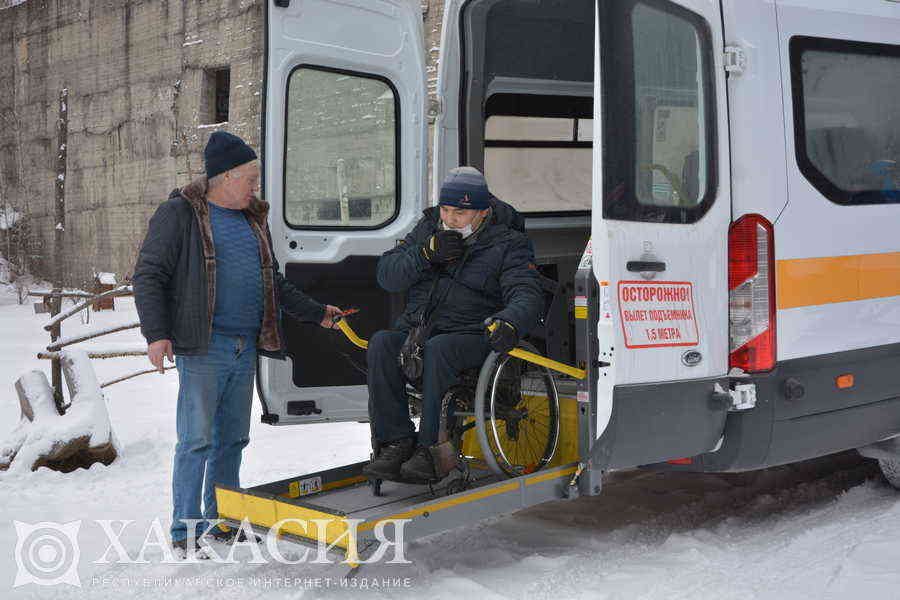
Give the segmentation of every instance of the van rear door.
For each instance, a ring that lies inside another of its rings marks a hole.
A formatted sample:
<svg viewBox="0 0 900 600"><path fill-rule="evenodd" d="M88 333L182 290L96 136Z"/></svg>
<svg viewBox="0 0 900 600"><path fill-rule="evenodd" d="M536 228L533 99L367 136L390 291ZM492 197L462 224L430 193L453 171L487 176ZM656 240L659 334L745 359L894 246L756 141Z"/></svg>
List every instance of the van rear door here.
<svg viewBox="0 0 900 600"><path fill-rule="evenodd" d="M731 216L730 201L727 108L720 3L701 0L598 0L598 34L600 62L595 83L595 139L602 139L601 151L595 151L592 229L594 269L601 291L599 337L602 361L612 363L599 378L597 435L601 435L614 417L614 399L636 391L660 406L634 415L640 429L630 431L645 442L638 443L630 459L634 465L709 451L719 438L726 408L709 403L715 384L701 386L702 397L687 399L680 395L667 400L665 382L709 381L727 374L728 342L727 234ZM685 430L684 424L697 420L702 431Z"/></svg>
<svg viewBox="0 0 900 600"><path fill-rule="evenodd" d="M426 203L425 184L426 153L424 115L425 73L421 6L414 0L266 0L266 71L264 133L264 193L271 206L269 221L276 255L288 280L322 303L362 310L350 322L363 338L389 325L402 302L379 289L375 275L378 257L413 227ZM364 352L351 345L340 333L283 319L289 357L286 362L261 358L258 379L265 423L285 424L332 420L364 420L368 418Z"/></svg>

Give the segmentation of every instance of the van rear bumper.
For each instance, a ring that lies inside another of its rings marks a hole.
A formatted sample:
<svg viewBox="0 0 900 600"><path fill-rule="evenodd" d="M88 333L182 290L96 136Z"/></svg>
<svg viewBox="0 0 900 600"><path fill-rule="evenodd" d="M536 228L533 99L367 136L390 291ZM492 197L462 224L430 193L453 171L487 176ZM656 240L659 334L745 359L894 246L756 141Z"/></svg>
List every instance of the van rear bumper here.
<svg viewBox="0 0 900 600"><path fill-rule="evenodd" d="M782 361L771 372L740 378L740 382L756 384L756 406L751 410L727 413L721 448L714 452L706 452L693 457L691 464L675 465L664 463L652 464L655 469L713 472L746 471L796 462L865 446L900 433L900 343L876 347ZM836 377L846 374L854 374L854 386L842 389L836 386Z"/></svg>
<svg viewBox="0 0 900 600"><path fill-rule="evenodd" d="M724 377L672 382L616 386L613 391L613 408L610 422L591 450L592 468L606 470L632 467L677 458L694 456L707 452L717 446L725 426L728 407L716 394L717 389L728 389L729 379Z"/></svg>

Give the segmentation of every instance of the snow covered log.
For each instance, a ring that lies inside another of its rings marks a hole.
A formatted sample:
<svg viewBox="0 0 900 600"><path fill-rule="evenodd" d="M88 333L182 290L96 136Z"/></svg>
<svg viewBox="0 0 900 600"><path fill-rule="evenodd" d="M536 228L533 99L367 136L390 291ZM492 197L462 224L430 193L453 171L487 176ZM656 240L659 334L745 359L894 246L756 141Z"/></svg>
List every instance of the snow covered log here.
<svg viewBox="0 0 900 600"><path fill-rule="evenodd" d="M58 415L53 396L53 391L44 372L34 370L19 378L15 385L19 399L22 416L31 422L53 416Z"/></svg>
<svg viewBox="0 0 900 600"><path fill-rule="evenodd" d="M21 410L20 421L7 440L0 444L0 470L36 470L42 466L65 472L88 467L97 462L109 465L118 456L118 445L110 423L105 399L87 353L79 349L71 349L60 353L63 372L68 388L71 401L65 415L58 415L53 400L53 391L42 371L32 371L21 377L16 384Z"/></svg>

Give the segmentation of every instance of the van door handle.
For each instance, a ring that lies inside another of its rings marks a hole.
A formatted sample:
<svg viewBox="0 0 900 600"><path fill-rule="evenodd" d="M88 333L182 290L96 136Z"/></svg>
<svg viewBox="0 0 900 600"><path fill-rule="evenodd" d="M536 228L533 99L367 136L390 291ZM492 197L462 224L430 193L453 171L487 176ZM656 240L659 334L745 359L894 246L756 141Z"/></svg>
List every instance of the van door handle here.
<svg viewBox="0 0 900 600"><path fill-rule="evenodd" d="M664 262L652 261L628 261L626 265L627 270L631 272L662 272L666 270L666 265Z"/></svg>

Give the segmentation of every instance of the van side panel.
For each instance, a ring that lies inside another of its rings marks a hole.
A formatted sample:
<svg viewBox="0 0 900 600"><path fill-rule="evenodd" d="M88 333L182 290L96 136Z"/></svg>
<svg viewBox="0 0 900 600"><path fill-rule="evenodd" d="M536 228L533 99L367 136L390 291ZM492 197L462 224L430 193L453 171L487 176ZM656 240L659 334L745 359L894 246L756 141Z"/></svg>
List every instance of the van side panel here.
<svg viewBox="0 0 900 600"><path fill-rule="evenodd" d="M722 446L683 465L653 464L654 469L720 472L751 470L803 460L864 446L897 434L900 426L900 304L890 288L900 283L897 237L892 226L900 216L900 204L842 206L825 197L800 170L795 143L795 75L792 71L791 41L796 35L882 43L900 44L900 7L883 2L853 4L835 1L783 0L776 2L723 0L726 45L737 45L747 54L746 72L728 76L734 220L746 213L760 213L775 224L778 364L771 372L739 379L756 386L756 407L727 415ZM837 377L848 374L855 376L852 387L838 388Z"/></svg>
<svg viewBox="0 0 900 600"><path fill-rule="evenodd" d="M797 137L806 147L808 137L798 135L795 116L799 70L794 61L799 37L900 45L900 4L883 2L848 3L835 0L781 0L777 3L781 70L783 74L784 119L787 156L789 203L775 225L775 238L778 308L778 357L780 361L890 344L900 341L900 246L896 225L900 219L900 203L842 205L826 197L801 170L798 159ZM827 111L814 107L817 122L806 123L806 135L825 138L829 131L856 127L864 136L864 124L849 122L856 117L841 104ZM866 74L861 71L847 87L846 102L852 103L857 90L900 87L896 81L873 81L864 86ZM896 150L890 155L871 157L871 168L877 168L876 159L900 160ZM900 121L884 121L883 126L900 130Z"/></svg>

